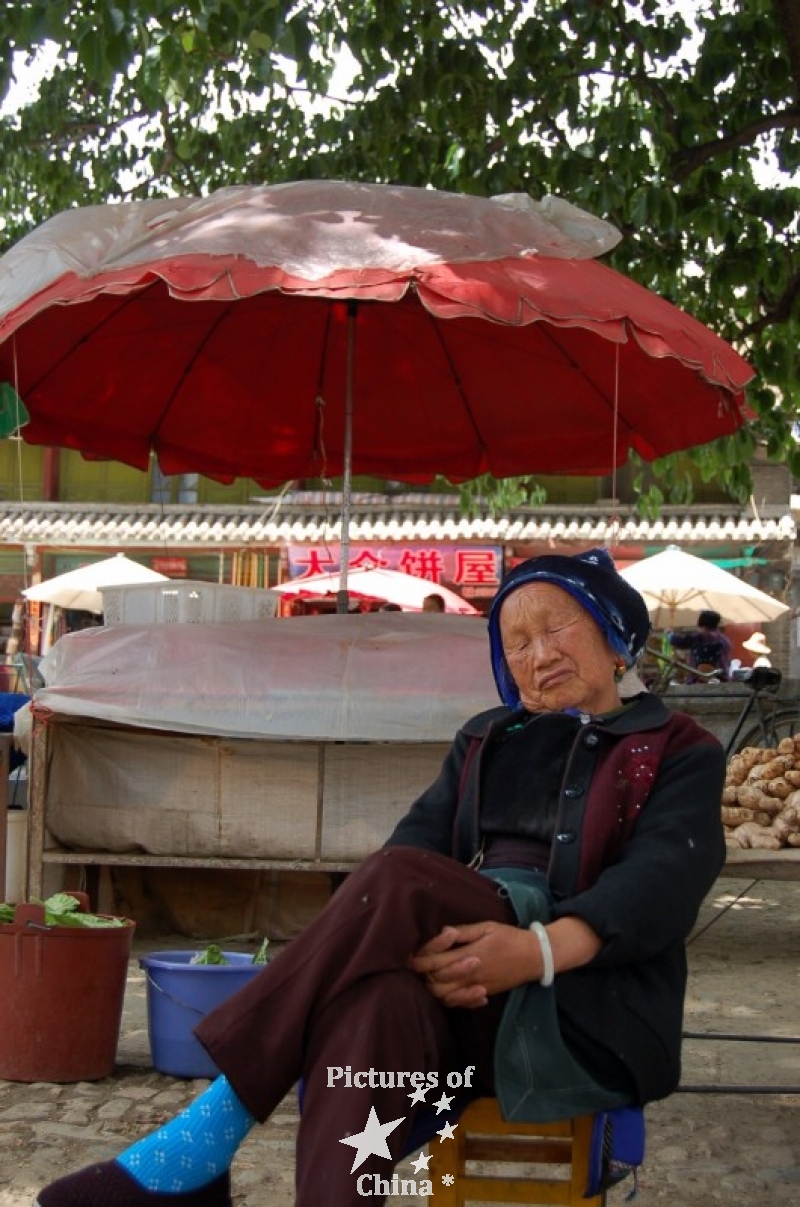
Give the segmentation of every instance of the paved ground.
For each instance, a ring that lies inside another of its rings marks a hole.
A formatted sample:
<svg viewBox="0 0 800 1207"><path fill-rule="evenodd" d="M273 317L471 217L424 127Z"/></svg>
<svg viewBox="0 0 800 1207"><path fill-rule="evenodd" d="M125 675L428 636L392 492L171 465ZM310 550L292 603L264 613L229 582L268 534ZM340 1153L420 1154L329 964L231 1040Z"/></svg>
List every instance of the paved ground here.
<svg viewBox="0 0 800 1207"><path fill-rule="evenodd" d="M647 1109L648 1153L639 1183L638 1207L790 1207L800 1202L800 1044L686 1041L683 1084L717 1086L714 1093L682 1092ZM171 1115L206 1083L180 1080L154 1072L150 1064L145 986L137 955L167 946L186 947L187 942L176 938L137 944L130 968L117 1068L113 1076L98 1083L65 1086L0 1082L0 1207L30 1207L40 1185L85 1163L109 1157ZM722 879L708 900L690 947L691 981L686 1024L687 1031L717 1031L784 1037L800 1035L800 884ZM291 1097L264 1127L250 1134L233 1167L236 1207L291 1207L296 1109ZM625 1184L609 1194L609 1207L621 1207L630 1186ZM395 1197L392 1207L418 1207L421 1199ZM729 1085L763 1088L749 1094L721 1092ZM794 1093L764 1093L764 1089L792 1086Z"/></svg>

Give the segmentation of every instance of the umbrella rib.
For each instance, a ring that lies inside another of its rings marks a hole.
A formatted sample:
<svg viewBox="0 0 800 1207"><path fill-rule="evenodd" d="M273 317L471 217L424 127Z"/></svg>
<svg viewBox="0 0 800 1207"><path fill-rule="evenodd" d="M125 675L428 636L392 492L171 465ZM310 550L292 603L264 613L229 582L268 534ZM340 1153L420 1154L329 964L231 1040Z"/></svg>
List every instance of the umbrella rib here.
<svg viewBox="0 0 800 1207"><path fill-rule="evenodd" d="M136 305L144 294L160 286L165 288L163 279L158 278L138 289L134 289L130 292L119 298L119 304L110 307L100 320L79 337L60 360L49 365L46 374L41 375L29 384L26 392L32 394L41 387L46 378L51 377L68 358L73 356L76 348L87 343L121 316L130 307ZM156 437L184 381L203 350L229 315L232 304L228 304L210 328L206 330L202 340L196 344L192 354L184 365L180 376L170 392L148 437L151 447L155 449Z"/></svg>
<svg viewBox="0 0 800 1207"><path fill-rule="evenodd" d="M472 428L475 438L481 449L483 458L485 463L487 451L469 399L464 388L462 380L443 333L442 326L444 322L456 320L438 320L427 308L423 307L431 325L452 375L452 380L459 395Z"/></svg>
<svg viewBox="0 0 800 1207"><path fill-rule="evenodd" d="M75 354L76 349L87 343L130 305L134 303L140 290L120 298L120 303L107 313L103 315L102 319L89 328L75 340L58 360L49 363L46 372L36 377L32 377L27 385L26 393L32 394L36 392L48 378L53 376L64 363ZM17 333L12 334L12 342ZM71 303L71 305L80 305L80 303Z"/></svg>
<svg viewBox="0 0 800 1207"><path fill-rule="evenodd" d="M620 426L625 428L627 446L632 427L624 418L619 409L619 395L616 383L619 371L618 356L614 359L614 372L610 397L586 371L585 367L572 356L557 337L558 329L543 319L540 324L542 334L568 363L590 387L596 396L611 412L618 439ZM608 341L618 353L620 345L618 341ZM616 460L616 447L612 450Z"/></svg>
<svg viewBox="0 0 800 1207"><path fill-rule="evenodd" d="M626 435L626 445L629 444L631 429L619 411L618 399L609 399L596 381L589 377L579 362L569 353L555 336L555 329L543 319L539 324L540 333L548 340L560 356L579 373L602 403L613 412L614 422L613 447L612 452L615 464L620 427L624 428ZM451 372L453 381L464 406L477 441L486 457L486 448L476 421L473 409L443 333L444 322L457 320L440 320L424 307ZM618 349L619 345L614 341L612 346Z"/></svg>
<svg viewBox="0 0 800 1207"><path fill-rule="evenodd" d="M618 396L609 397L556 337L556 330L543 319L538 324L540 333L552 346L557 353L578 373L592 390L597 398L613 414L615 431L611 438L614 444L612 451L615 463L620 428L624 428L626 447L630 441L631 427L619 411ZM469 418L475 437L485 456L486 450L471 404L443 333L444 322L457 320L440 320L424 307L451 372L453 381ZM618 349L619 345L615 341L611 341L614 348Z"/></svg>
<svg viewBox="0 0 800 1207"><path fill-rule="evenodd" d="M196 341L190 353L183 364L181 371L165 400L156 422L154 423L150 437L151 446L155 448L157 435L161 428L173 403L179 394L183 384L187 379L201 355L230 315L231 309L235 303L228 303L212 324L205 331L201 339Z"/></svg>

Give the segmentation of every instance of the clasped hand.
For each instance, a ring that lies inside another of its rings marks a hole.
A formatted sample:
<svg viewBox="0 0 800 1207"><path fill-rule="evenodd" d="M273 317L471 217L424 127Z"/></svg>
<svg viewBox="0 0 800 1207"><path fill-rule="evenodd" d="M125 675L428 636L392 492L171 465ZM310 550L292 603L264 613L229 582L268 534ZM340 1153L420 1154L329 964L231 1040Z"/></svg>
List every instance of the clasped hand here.
<svg viewBox="0 0 800 1207"><path fill-rule="evenodd" d="M489 997L510 990L518 985L541 976L541 959L537 942L528 930L493 921L445 927L414 954L409 961L410 968L425 977L430 990L442 1004L450 1007L477 1008L485 1005Z"/></svg>

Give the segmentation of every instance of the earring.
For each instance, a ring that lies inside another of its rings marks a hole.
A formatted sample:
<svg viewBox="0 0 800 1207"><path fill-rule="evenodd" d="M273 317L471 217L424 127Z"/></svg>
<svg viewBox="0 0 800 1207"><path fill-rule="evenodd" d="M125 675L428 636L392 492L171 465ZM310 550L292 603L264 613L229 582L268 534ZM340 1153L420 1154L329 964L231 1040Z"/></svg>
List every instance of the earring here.
<svg viewBox="0 0 800 1207"><path fill-rule="evenodd" d="M621 681L625 674L627 669L626 665L622 660L617 660L614 665L614 680L617 684Z"/></svg>

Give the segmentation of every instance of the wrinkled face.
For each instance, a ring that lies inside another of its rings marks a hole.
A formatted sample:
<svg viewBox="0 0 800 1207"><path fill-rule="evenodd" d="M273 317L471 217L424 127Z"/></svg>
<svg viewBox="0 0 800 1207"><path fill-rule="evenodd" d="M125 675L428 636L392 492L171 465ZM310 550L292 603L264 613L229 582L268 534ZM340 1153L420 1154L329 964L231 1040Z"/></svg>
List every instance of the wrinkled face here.
<svg viewBox="0 0 800 1207"><path fill-rule="evenodd" d="M552 584L531 583L512 592L502 604L499 619L501 639L509 669L517 685L523 707L532 712L561 710L567 708L598 714L612 711L621 704L613 674L618 660L595 621L569 593Z"/></svg>

